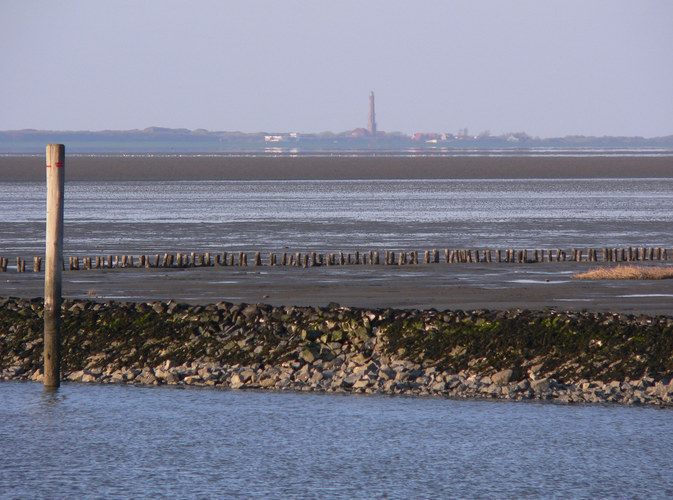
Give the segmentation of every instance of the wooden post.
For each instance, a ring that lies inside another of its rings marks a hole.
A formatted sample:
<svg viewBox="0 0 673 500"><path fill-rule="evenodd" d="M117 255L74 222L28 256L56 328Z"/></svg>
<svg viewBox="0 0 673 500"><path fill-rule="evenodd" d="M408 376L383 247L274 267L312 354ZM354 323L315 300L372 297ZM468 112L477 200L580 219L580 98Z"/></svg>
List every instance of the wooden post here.
<svg viewBox="0 0 673 500"><path fill-rule="evenodd" d="M45 389L57 389L60 385L60 333L62 290L63 247L64 180L65 147L61 144L49 144L46 148L47 213L46 219L45 278L44 316L44 353L43 357L44 385Z"/></svg>

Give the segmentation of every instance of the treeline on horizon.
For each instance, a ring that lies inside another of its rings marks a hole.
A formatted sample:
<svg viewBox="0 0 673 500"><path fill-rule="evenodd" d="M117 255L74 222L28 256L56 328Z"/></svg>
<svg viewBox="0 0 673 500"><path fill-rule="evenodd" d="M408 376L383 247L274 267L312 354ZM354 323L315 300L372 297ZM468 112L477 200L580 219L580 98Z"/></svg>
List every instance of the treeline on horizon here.
<svg viewBox="0 0 673 500"><path fill-rule="evenodd" d="M659 137L569 136L553 138L532 137L523 132L510 133L492 137L487 131L474 136L463 130L457 135L446 133L418 133L411 136L398 132L377 131L374 136L362 128L339 133L329 132L292 134L263 132L249 133L236 131L230 132L150 127L142 130L56 131L30 129L9 131L0 131L0 153L20 153L43 152L44 144L57 142L67 144L70 152L132 152L136 151L157 152L213 152L269 150L312 150L344 150L447 149L517 149L540 148L578 149L587 148L622 149L673 148L673 135Z"/></svg>

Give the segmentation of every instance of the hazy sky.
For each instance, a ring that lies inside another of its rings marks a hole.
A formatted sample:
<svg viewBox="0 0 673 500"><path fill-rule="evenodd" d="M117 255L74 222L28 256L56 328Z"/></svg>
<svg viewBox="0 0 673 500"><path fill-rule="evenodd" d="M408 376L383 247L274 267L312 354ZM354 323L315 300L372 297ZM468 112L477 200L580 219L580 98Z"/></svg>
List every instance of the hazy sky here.
<svg viewBox="0 0 673 500"><path fill-rule="evenodd" d="M673 0L456 1L412 0L267 1L131 0L62 1L0 0L0 130L31 128L68 130L141 129L149 126L251 132L339 132L366 126L369 90L375 91L379 130L413 133L418 131L455 132L466 127L474 134L487 130L494 134L522 131L541 137L572 135L640 135L648 137L673 134Z"/></svg>

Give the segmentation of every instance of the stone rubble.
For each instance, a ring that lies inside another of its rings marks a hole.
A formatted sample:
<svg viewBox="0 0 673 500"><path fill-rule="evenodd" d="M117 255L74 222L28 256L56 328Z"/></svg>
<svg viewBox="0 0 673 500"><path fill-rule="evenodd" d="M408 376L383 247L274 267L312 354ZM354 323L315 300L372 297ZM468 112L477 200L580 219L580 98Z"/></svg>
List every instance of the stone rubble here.
<svg viewBox="0 0 673 500"><path fill-rule="evenodd" d="M470 398L521 400L547 400L563 403L607 403L673 406L673 382L670 371L656 379L646 374L637 378L603 381L584 378L559 380L543 370L545 357L541 355L526 361L526 365L496 370L485 362L486 356L472 358L461 370L451 370L427 359L407 360L407 349L391 350L392 324L378 320L387 315L410 317L417 330L413 335L430 335L434 326L428 319L442 314L442 321L456 323L463 318L460 313L368 311L333 306L317 313L315 309L277 308L262 306L219 304L219 308L181 305L170 302L130 305L130 309L142 312L144 319L157 317L165 323L167 313L188 322L195 333L184 333L192 344L210 336L204 325L209 324L219 337L216 344L224 351L255 362L227 363L204 354L211 346L198 344L195 348L201 359L192 359L178 363L171 358L168 346L154 339L145 340L154 347L149 351L161 362L151 363L148 354L141 354L139 347L121 348L122 357L92 350L83 358L82 366L65 369L62 377L66 382L115 384L205 386L244 390L308 391L427 396L463 399ZM34 358L41 347L39 335L28 328L11 353L8 340L21 333L19 325L8 321L0 332L0 380L23 380L42 381L42 372ZM1 299L0 307L32 319L33 331L39 322L39 302L22 299ZM77 316L91 310L94 319L105 310L122 307L114 304L103 305L85 301L77 303L66 303L64 309ZM287 328L273 343L256 341L254 328L260 329L271 324L274 316ZM634 334L633 325L650 326L655 320L640 317L628 319L628 324ZM485 312L475 312L470 318L471 324L484 325ZM467 347L452 347L446 356L463 356ZM207 311L230 319L215 326ZM525 313L495 313L487 318L518 317ZM665 333L670 332L671 318L659 318ZM621 318L610 316L598 318L610 325ZM319 330L308 327L305 318L311 318ZM574 367L577 363L569 359L560 368ZM254 326L252 334L243 328L245 324ZM425 323L416 321L420 313ZM602 341L591 340L599 348ZM608 362L590 361L601 366ZM283 354L274 360L272 353Z"/></svg>
<svg viewBox="0 0 673 500"><path fill-rule="evenodd" d="M259 366L225 365L213 362L191 362L177 366L169 361L153 368L133 369L96 369L78 370L64 374L64 381L87 383L154 385L208 386L235 389L253 389L388 394L444 397L462 399L469 398L523 400L551 400L561 403L600 403L645 404L669 406L673 403L673 380L657 381L647 377L637 380L603 382L583 380L573 384L562 384L551 378L527 379L517 382L508 382L501 376L483 376L463 371L456 374L438 371L407 361L390 359L385 356L375 356L363 363L355 362L352 357L336 358L328 363L319 358L311 363L301 360L276 366ZM42 370L38 369L32 373L23 373L19 367L9 367L0 372L1 380L25 379L42 382Z"/></svg>

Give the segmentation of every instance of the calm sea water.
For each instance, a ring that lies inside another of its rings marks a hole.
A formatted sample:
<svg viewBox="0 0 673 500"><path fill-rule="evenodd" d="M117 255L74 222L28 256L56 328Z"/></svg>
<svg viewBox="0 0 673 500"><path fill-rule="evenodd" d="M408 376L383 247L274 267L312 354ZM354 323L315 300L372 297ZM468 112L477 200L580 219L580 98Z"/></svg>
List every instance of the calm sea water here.
<svg viewBox="0 0 673 500"><path fill-rule="evenodd" d="M65 385L55 394L45 393L39 383L1 383L0 388L0 494L1 498L112 498L166 497L380 498L523 498L670 498L673 494L670 466L673 459L673 411L609 406L560 406L552 404L492 402L374 396L350 396L187 389Z"/></svg>
<svg viewBox="0 0 673 500"><path fill-rule="evenodd" d="M432 248L556 248L622 246L673 246L673 179L526 180L231 181L107 182L69 182L66 188L65 254L186 252L201 251L288 251L421 250ZM0 182L0 254L32 256L44 252L45 187L43 182Z"/></svg>

